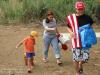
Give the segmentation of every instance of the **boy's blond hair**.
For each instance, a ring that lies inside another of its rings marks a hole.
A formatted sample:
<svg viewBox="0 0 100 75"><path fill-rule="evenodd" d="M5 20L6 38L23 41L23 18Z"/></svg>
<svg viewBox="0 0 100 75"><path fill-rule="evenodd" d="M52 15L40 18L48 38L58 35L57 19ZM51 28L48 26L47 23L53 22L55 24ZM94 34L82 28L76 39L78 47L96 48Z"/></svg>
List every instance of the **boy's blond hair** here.
<svg viewBox="0 0 100 75"><path fill-rule="evenodd" d="M30 35L34 37L36 36L37 38L38 34L36 31L31 31Z"/></svg>

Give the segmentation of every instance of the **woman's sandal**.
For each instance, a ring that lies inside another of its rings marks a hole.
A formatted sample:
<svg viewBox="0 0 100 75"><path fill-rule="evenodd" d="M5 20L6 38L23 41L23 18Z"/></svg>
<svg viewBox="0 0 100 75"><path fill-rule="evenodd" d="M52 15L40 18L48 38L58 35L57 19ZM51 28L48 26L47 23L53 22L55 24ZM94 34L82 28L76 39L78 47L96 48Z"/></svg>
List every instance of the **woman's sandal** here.
<svg viewBox="0 0 100 75"><path fill-rule="evenodd" d="M59 60L57 60L57 64L60 66L62 66L62 62Z"/></svg>
<svg viewBox="0 0 100 75"><path fill-rule="evenodd" d="M48 62L48 59L44 58L43 57L43 62L46 63Z"/></svg>

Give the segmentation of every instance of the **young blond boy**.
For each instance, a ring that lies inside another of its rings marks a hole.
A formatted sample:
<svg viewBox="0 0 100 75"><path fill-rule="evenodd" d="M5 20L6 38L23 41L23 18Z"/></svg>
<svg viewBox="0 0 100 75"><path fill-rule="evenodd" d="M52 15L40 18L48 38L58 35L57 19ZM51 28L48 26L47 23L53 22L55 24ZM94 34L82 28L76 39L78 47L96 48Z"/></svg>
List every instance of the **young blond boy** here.
<svg viewBox="0 0 100 75"><path fill-rule="evenodd" d="M28 71L28 73L31 73L32 71L32 67L34 66L34 62L35 50L34 52L35 48L34 50L35 43L35 39L38 35L39 34L35 31L31 31L30 35L23 40L18 44L17 44L16 48L20 47L22 44L24 47L24 55L25 63L27 67Z"/></svg>

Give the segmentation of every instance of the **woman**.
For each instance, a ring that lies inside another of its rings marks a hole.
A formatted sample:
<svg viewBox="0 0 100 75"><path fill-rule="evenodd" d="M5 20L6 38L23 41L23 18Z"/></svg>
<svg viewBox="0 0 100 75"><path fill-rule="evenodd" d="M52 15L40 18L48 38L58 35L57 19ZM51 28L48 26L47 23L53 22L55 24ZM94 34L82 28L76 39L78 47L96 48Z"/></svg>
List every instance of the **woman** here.
<svg viewBox="0 0 100 75"><path fill-rule="evenodd" d="M73 36L72 39L72 45L73 59L75 66L76 71L76 75L81 75L79 74L83 73L83 63L88 61L89 57L89 49L88 48L84 48L84 50L82 47L81 38L79 34L79 28L85 25L89 24L91 27L93 23L93 21L90 16L89 16L84 13L85 9L85 4L82 2L76 2L75 6L76 10L76 13L74 14L70 14L72 15L67 16L67 24L68 26L71 30L73 34L71 35Z"/></svg>
<svg viewBox="0 0 100 75"><path fill-rule="evenodd" d="M57 64L60 65L62 64L60 60L61 57L60 50L58 43L57 34L58 34L56 21L54 17L53 12L49 11L47 13L47 18L43 20L44 34L43 33L44 45L44 53L43 51L44 54L43 61L46 62L48 61L48 52L50 45L53 47L55 55L55 57L57 60Z"/></svg>

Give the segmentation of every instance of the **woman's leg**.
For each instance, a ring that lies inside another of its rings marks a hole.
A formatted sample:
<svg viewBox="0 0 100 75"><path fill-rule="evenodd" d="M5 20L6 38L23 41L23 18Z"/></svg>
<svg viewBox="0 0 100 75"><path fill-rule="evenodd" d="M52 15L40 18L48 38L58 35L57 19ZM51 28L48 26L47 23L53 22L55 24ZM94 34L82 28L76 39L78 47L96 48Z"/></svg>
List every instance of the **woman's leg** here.
<svg viewBox="0 0 100 75"><path fill-rule="evenodd" d="M62 64L60 60L61 57L59 45L58 43L58 39L55 37L54 37L51 42L52 46L54 50L56 59L57 59L57 63L58 65Z"/></svg>
<svg viewBox="0 0 100 75"><path fill-rule="evenodd" d="M45 59L48 59L48 54L49 48L51 41L51 40L48 36L44 36L44 47L43 56L44 54L43 58L45 62Z"/></svg>

